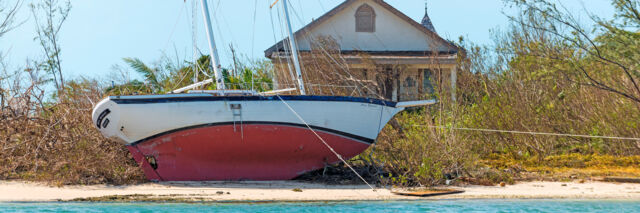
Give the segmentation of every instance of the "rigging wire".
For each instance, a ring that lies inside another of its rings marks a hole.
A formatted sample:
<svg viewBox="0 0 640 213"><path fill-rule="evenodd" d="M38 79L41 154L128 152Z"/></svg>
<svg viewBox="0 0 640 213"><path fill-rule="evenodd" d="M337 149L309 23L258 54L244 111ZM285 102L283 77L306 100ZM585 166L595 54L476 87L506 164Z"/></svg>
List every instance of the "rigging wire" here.
<svg viewBox="0 0 640 213"><path fill-rule="evenodd" d="M178 88L192 71L194 75L193 82L196 83L199 81L199 75L200 71L205 76L209 78L214 78L210 75L208 75L198 62L199 57L197 56L199 52L197 46L197 11L198 7L196 1L192 1L191 15L192 21L191 19L192 48L193 52L192 59L192 68L191 72L186 72L181 75L180 79L177 84L173 85L170 93L171 93ZM199 90L199 87L194 88ZM185 9L186 7L186 0L185 2Z"/></svg>
<svg viewBox="0 0 640 213"><path fill-rule="evenodd" d="M609 139L622 140L627 140L640 141L640 138L623 137L615 136L599 136L587 135L573 134L557 133L535 132L527 131L505 130L488 129L476 128L466 128L458 127L460 128L452 127L439 126L423 125L412 125L418 127L424 127L436 129L446 129L466 131L472 131L487 132L500 133L521 134L525 134L537 136L539 135L546 136L574 137L581 138Z"/></svg>
<svg viewBox="0 0 640 213"><path fill-rule="evenodd" d="M192 61L191 71L189 72L182 73L182 75L179 80L177 84L173 85L170 94L174 91L179 88L183 81L187 78L190 73L194 73L194 78L192 79L194 83L198 82L198 78L199 68L197 62L197 40L196 36L197 30L196 25L197 25L195 21L197 17L196 18L196 14L197 6L196 1L192 1L191 10L191 25L192 26L188 27L191 32L192 40L192 50L193 52L191 61ZM187 5L185 0L185 9ZM188 8L187 11L188 12L189 12ZM197 89L199 88L194 88Z"/></svg>
<svg viewBox="0 0 640 213"><path fill-rule="evenodd" d="M187 10L187 4L185 0L182 8L181 6L181 9L174 25L171 31L168 39L165 45L161 51L162 53L166 55L165 50L166 52L167 47L171 41L177 27L184 12L185 11ZM186 72L185 74L183 74L178 82L178 84L174 85L173 84L173 89L170 91L172 91L178 87L183 81L187 76ZM176 51L176 57L178 57L177 50ZM175 50L175 46L174 44L174 48Z"/></svg>
<svg viewBox="0 0 640 213"><path fill-rule="evenodd" d="M302 69L302 67L305 67L305 64L303 60L299 60L303 58L301 57L299 53L299 49L292 49L290 47L290 51L296 51L298 54L299 55L298 62L300 66L300 69ZM300 19L300 18L296 12L295 8L290 1L285 2L287 3L295 15ZM310 79L308 73L306 72L302 72L302 70L300 70L301 74L302 74L304 79ZM299 46L297 40L294 40L294 41L298 47L299 48ZM296 31L294 31L293 35L295 38L296 34ZM293 60L293 54L291 54L291 60ZM312 88L308 88L309 91L313 91ZM300 21L303 26L304 26L304 22L302 21Z"/></svg>
<svg viewBox="0 0 640 213"><path fill-rule="evenodd" d="M310 125L288 104L284 99L283 100L279 94L274 95L277 96L287 107L308 129L313 132L316 137L338 158L340 160L352 171L367 185L373 190L376 191L376 189L371 185L357 172L355 170L350 164L343 159L341 155L336 152L313 128L311 128Z"/></svg>
<svg viewBox="0 0 640 213"><path fill-rule="evenodd" d="M257 12L258 0L254 0L254 7L253 20L251 38L251 56L252 60L254 58L255 36L256 20L257 16Z"/></svg>
<svg viewBox="0 0 640 213"><path fill-rule="evenodd" d="M227 32L229 33L231 37L229 40L229 44L232 45L233 45L233 39L236 38L237 38L234 33L234 30L232 30L231 26L228 21L226 17L226 16L223 15L219 17L221 17L222 21L225 25L228 30ZM227 51L225 51L225 55L226 55L228 60L231 61L233 61L234 56L229 52ZM221 34L224 31L220 31ZM219 0L220 2L223 0ZM227 44L225 43L223 42L223 44ZM218 8L219 10L219 7Z"/></svg>
<svg viewBox="0 0 640 213"><path fill-rule="evenodd" d="M215 27L217 30L213 32L215 33L218 39L217 40L215 48L219 50L221 49L217 47L225 46L219 44L227 44L227 39L224 38L226 38L223 34L221 29L221 25L220 21L218 17L218 12L221 6L221 4L222 0L218 0L218 3L215 5L209 5L209 10L214 12L212 18L215 23ZM218 53L223 55L226 59L230 61L232 60L232 56L226 51L222 51L222 52L218 51ZM218 65L221 65L221 61L217 61ZM210 60L212 60L213 55L210 55ZM222 15L223 22L225 21L223 16ZM233 34L231 34L231 35L233 39ZM227 23L227 28L229 28ZM228 31L231 33L231 30ZM210 8L213 7L215 8Z"/></svg>
<svg viewBox="0 0 640 213"><path fill-rule="evenodd" d="M358 87L356 86L351 86L327 84L315 84L309 83L305 85L310 85L316 87L325 87L344 88L350 88L354 89ZM247 88L250 83L251 82L245 82L241 83L229 83L227 84L234 85L243 85ZM278 83L278 85L285 86L289 86L294 87L298 85L299 84L293 83L288 84ZM262 82L260 84L271 86L277 85L275 84L277 83L272 83Z"/></svg>
<svg viewBox="0 0 640 213"><path fill-rule="evenodd" d="M302 2L299 0L298 0L298 4L300 11L304 11L302 6ZM301 15L304 21L304 18L305 20L304 14L305 13L301 13ZM292 7L293 9L293 6Z"/></svg>
<svg viewBox="0 0 640 213"><path fill-rule="evenodd" d="M280 12L281 7L277 7L277 12L280 28L280 36L282 39L282 45L285 55L288 53L290 54L291 52L290 46L286 45L285 39L289 36L285 36L285 31L284 33L285 28L284 26L285 24L281 16L283 12L281 10ZM292 62L290 57L285 57L287 64L288 70L290 74L292 81L295 81L296 78L292 71L293 69L291 66Z"/></svg>
<svg viewBox="0 0 640 213"><path fill-rule="evenodd" d="M322 0L317 0L319 5L320 5L320 7L324 13L325 14L329 12L325 7L323 3L322 4ZM331 26L331 28L334 32L334 33L338 34L338 32L333 22L331 22L327 23Z"/></svg>
<svg viewBox="0 0 640 213"><path fill-rule="evenodd" d="M271 5L269 12L273 37L276 49L276 52L279 52L278 48L279 42L276 35L276 29L274 24L273 11L273 7L275 4L274 2L274 5ZM289 72L291 79L295 78L294 77L292 72L291 71L291 66L288 60L286 64L287 65L287 69ZM278 56L277 55L276 59L280 65L284 64L282 58ZM277 71L274 65L274 69L275 79L277 79ZM279 23L281 31L281 36L282 34L282 26L280 21ZM276 11L278 13L278 17L280 20L279 12L279 8L277 8ZM281 43L284 44L284 38ZM281 84L285 82L279 82Z"/></svg>
<svg viewBox="0 0 640 213"><path fill-rule="evenodd" d="M280 7L276 7L278 18L278 22L280 26L280 37L283 38L282 41L282 46L285 54L287 54L287 52L290 52L290 48L284 43L286 43L284 39L285 38L284 33L285 35L284 30L283 21L281 15ZM293 69L291 66L292 62L290 57L285 57L287 63L286 64L292 81L295 81L296 78L292 71Z"/></svg>
<svg viewBox="0 0 640 213"><path fill-rule="evenodd" d="M186 1L185 4L182 5L185 7L181 7L181 9L177 18L176 19L175 23L173 26L166 43L165 44L162 50L163 54L164 53L172 39L176 29L179 23L184 11L186 7Z"/></svg>
<svg viewBox="0 0 640 213"><path fill-rule="evenodd" d="M330 151L352 171L368 186L374 191L377 190L371 185L338 153L312 128L309 125L288 103L277 94L276 95L299 120L304 123L307 128L314 133L314 134ZM196 54L197 50L196 46L197 40L195 35L197 30L195 26L195 9L196 5L194 3L194 9L192 12L192 32L193 56L194 66L197 70L198 62L197 64ZM254 31L255 29L255 19L256 13L254 10ZM282 28L282 21L280 21L281 31L281 35L283 35ZM279 19L282 20L279 12L278 14ZM298 51L296 50L292 50L289 46L289 51ZM274 31L274 40L276 40L275 35L275 28ZM220 30L219 25L217 23L218 30ZM214 18L216 21L218 23L216 18L214 14ZM291 68L289 65L289 70L291 73ZM255 1L257 9L257 0ZM272 27L273 25L273 17L272 20ZM219 0L218 5L219 7L220 2ZM287 48L285 46L285 53ZM186 6L182 9L186 8ZM253 50L253 43L252 48Z"/></svg>
<svg viewBox="0 0 640 213"><path fill-rule="evenodd" d="M213 78L213 75L207 74L205 69L200 65L199 61L200 57L197 55L202 55L198 48L198 27L197 29L198 23L197 24L198 16L198 3L194 0L191 6L191 27L190 27L192 39L192 55L191 64L193 75L194 75L192 80L194 84L199 82L199 73L203 74L206 78ZM180 81L176 87L182 83L182 80L190 73L184 73ZM202 85L200 86L193 89L200 89ZM172 91L176 89L178 88L173 88Z"/></svg>
<svg viewBox="0 0 640 213"><path fill-rule="evenodd" d="M278 44L278 41L276 37L275 28L273 21L272 6L269 10L270 20L273 37L275 47L277 48ZM273 79L277 82L278 77L275 65L273 65L273 75L274 75ZM278 61L279 64L282 64L282 60L278 57L276 57ZM274 85L279 88L279 84L278 85ZM279 81L278 83L280 83ZM274 89L276 89L275 87Z"/></svg>
<svg viewBox="0 0 640 213"><path fill-rule="evenodd" d="M339 63L323 46L324 45L316 45L321 49L323 53L335 63L338 65L347 63L345 62L347 61L342 60L343 63ZM344 73L348 76L347 80L352 80L356 79L353 76L345 66L337 66L341 68ZM357 85L358 85L364 89L368 90L373 94L377 94L372 89L365 85L361 82L356 80L357 81L352 81ZM294 8L293 13L296 17L300 23L304 24L303 20L299 14L297 13L295 9ZM311 31L307 32L309 40L311 41L316 38L317 38L315 34ZM361 95L361 89L357 88L358 91Z"/></svg>
<svg viewBox="0 0 640 213"><path fill-rule="evenodd" d="M198 55L197 57L198 52L197 45L197 22L196 24L197 17L196 13L197 9L197 4L195 0L193 2L192 0L191 21L192 27L191 25L192 46L192 70L194 73L194 77L193 82L196 83L199 81L199 75L200 69L198 61ZM198 89L200 88L196 88L194 89Z"/></svg>

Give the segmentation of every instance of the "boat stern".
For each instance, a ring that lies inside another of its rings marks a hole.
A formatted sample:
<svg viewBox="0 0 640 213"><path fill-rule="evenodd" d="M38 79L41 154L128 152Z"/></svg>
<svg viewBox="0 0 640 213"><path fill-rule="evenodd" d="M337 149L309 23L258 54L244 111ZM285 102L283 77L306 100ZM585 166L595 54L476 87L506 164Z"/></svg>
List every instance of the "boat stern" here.
<svg viewBox="0 0 640 213"><path fill-rule="evenodd" d="M421 100L413 101L397 102L394 106L384 107L382 108L382 112L378 129L378 134L382 131L385 126L394 116L408 108L421 107L432 105L437 103L438 102L434 99L430 100Z"/></svg>

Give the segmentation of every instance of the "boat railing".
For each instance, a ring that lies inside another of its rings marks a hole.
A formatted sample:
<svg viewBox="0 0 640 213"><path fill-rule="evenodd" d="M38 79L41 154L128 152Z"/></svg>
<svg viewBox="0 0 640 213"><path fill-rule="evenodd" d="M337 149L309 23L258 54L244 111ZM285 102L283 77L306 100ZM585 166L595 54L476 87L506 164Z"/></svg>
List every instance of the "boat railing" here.
<svg viewBox="0 0 640 213"><path fill-rule="evenodd" d="M257 91L251 90L190 90L189 89L188 94L211 94L215 96L249 96L258 95Z"/></svg>

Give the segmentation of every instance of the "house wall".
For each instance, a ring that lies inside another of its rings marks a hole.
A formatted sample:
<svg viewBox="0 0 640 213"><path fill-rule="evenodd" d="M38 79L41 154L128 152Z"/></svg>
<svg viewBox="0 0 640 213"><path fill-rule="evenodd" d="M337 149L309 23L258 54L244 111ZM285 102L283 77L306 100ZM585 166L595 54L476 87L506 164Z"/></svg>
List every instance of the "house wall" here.
<svg viewBox="0 0 640 213"><path fill-rule="evenodd" d="M415 64L407 65L399 63L394 65L390 64L380 64L373 66L365 64L350 64L349 69L354 70L358 70L357 72L361 73L366 70L367 75L367 79L376 81L381 91L378 91L387 99L395 101L400 101L423 100L426 98L431 98L436 93L446 96L451 93L452 83L451 74L455 69L455 64ZM425 70L429 72L430 84L433 88L425 88ZM391 90L389 93L387 90Z"/></svg>
<svg viewBox="0 0 640 213"><path fill-rule="evenodd" d="M379 51L450 51L450 49L440 41L437 42L421 31L396 15L374 2L364 0L360 0L348 7L312 29L306 34L302 34L297 37L298 46L300 50L311 50L311 41L320 36L330 36L336 40L342 50ZM376 21L375 32L356 32L355 14L357 9L365 3L372 7L376 14Z"/></svg>
<svg viewBox="0 0 640 213"><path fill-rule="evenodd" d="M431 36L377 3L369 0L357 0L346 8L310 29L303 34L297 34L298 49L306 52L301 55L303 75L308 94L339 95L360 96L374 98L381 98L396 101L402 101L421 100L432 97L434 92L443 95L450 94L451 87L456 81L451 78L456 62L456 55L434 55L428 56L425 52L447 52L451 51L450 47L440 39L435 39ZM375 12L375 32L356 32L356 10L364 4L371 6ZM278 88L286 88L295 87L296 83L290 73L285 58L278 56L271 59L275 64L277 82L282 84ZM385 51L394 52L424 51L425 55L421 56L385 55L367 56L363 57L359 55L340 55L340 51ZM321 52L314 44L315 51L311 49L311 44L318 39L332 38L330 45L323 47ZM424 87L424 69L430 70L432 90ZM338 60L326 59L327 52ZM352 86L358 87L357 91L352 90ZM349 77L353 80L343 80Z"/></svg>
<svg viewBox="0 0 640 213"><path fill-rule="evenodd" d="M452 69L443 67L419 66L407 67L400 75L398 79L400 81L398 89L398 101L422 100L434 97L437 92L446 97L451 90L451 80L450 76ZM425 77L425 72L428 72L426 79ZM424 87L428 85L432 86L430 88ZM428 84L424 83L429 80Z"/></svg>
<svg viewBox="0 0 640 213"><path fill-rule="evenodd" d="M422 100L433 97L437 92L443 97L447 97L452 91L451 73L455 69L455 65L451 64L414 64L410 65L402 64L350 64L346 69L354 79L362 80L360 83L353 83L350 81L339 81L339 77L331 76L332 72L348 72L344 70L333 70L330 72L325 67L318 69L307 62L303 67L303 76L307 89L307 93L319 95L344 95L386 99L394 101L403 101ZM278 89L291 88L295 88L297 84L294 77L290 71L287 63L274 63L276 81L279 83ZM338 88L341 86L350 86L356 85L361 89L356 93L353 92L353 88ZM425 87L425 71L429 73L429 84L432 88ZM309 59L303 56L303 62Z"/></svg>

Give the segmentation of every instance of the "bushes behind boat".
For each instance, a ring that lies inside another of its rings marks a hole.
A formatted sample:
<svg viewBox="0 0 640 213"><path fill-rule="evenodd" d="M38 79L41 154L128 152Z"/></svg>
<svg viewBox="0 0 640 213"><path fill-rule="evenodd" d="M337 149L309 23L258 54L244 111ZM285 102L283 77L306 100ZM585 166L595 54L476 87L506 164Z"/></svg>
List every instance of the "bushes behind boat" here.
<svg viewBox="0 0 640 213"><path fill-rule="evenodd" d="M35 88L40 85L31 85L22 93L18 94L14 93L12 97L21 100L20 104L16 104L4 107L0 112L0 179L13 180L43 181L58 185L67 184L125 184L138 183L144 181L144 176L130 156L127 149L121 144L105 139L92 124L91 119L92 105L103 97L103 93L97 81L89 80L80 80L66 83L64 94L51 98L44 97L44 93L38 93Z"/></svg>

